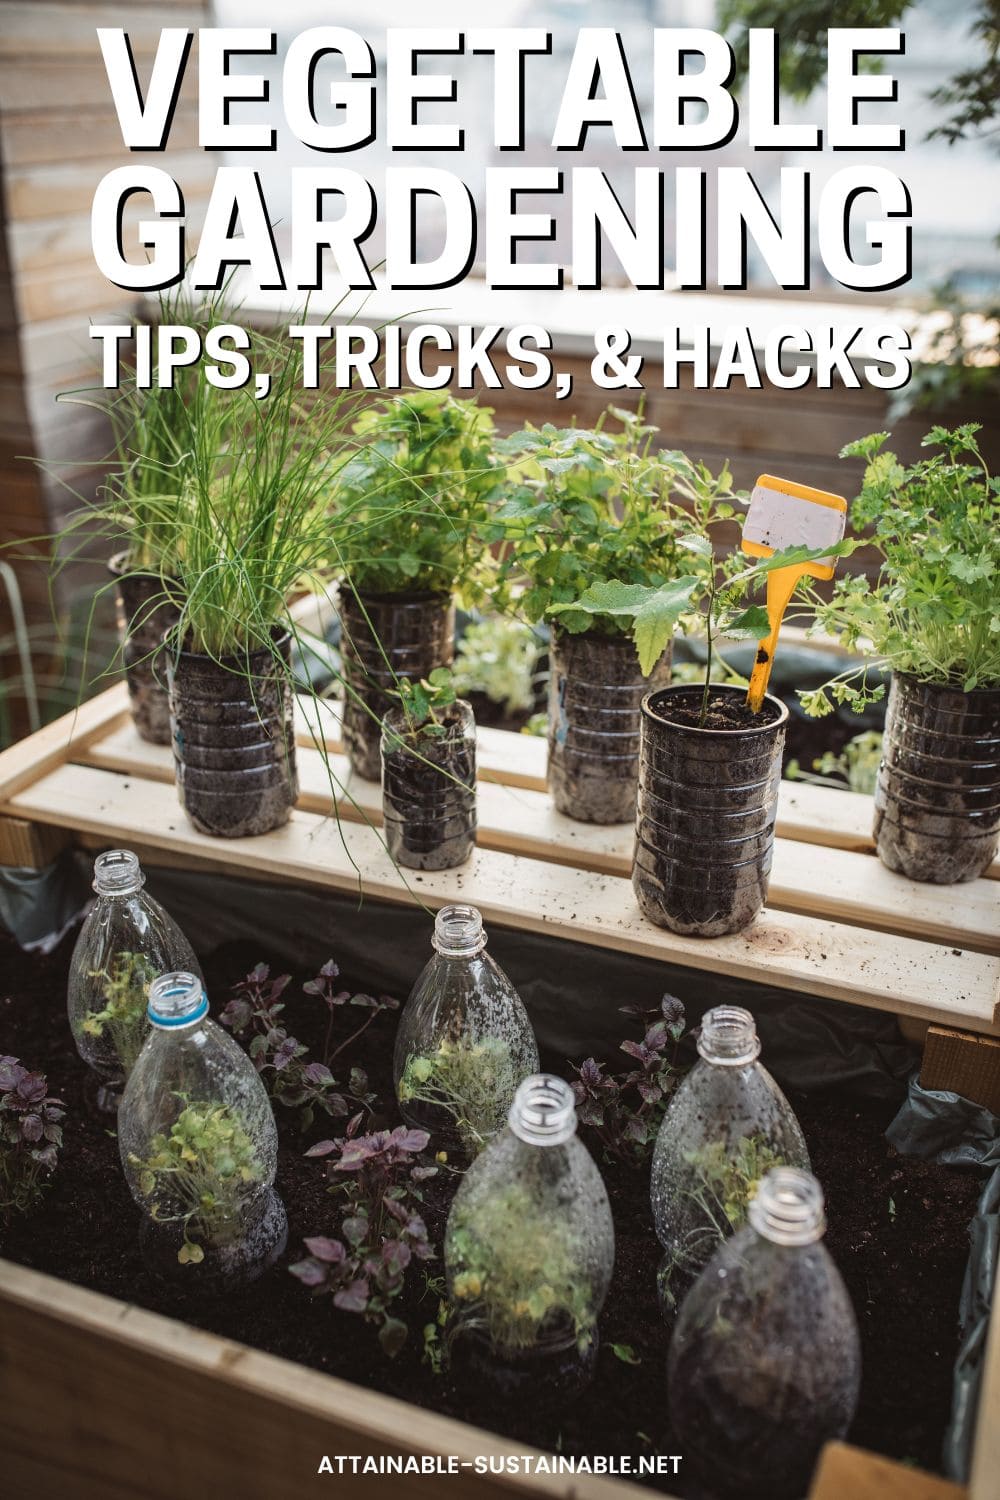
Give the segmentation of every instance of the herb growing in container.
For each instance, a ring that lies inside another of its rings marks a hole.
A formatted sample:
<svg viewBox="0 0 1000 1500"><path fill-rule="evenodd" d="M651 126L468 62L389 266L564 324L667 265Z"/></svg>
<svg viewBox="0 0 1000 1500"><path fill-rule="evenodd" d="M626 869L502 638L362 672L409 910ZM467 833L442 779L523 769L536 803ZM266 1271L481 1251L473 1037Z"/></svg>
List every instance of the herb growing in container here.
<svg viewBox="0 0 1000 1500"><path fill-rule="evenodd" d="M598 1344L597 1322L610 1284L614 1258L614 1233L607 1195L594 1161L577 1137L572 1091L562 1079L537 1074L521 1083L510 1111L508 1126L471 1165L452 1203L445 1238L445 1259L451 1312L447 1336L453 1363L474 1373L486 1392L505 1399L526 1393L541 1403L572 1397L592 1376Z"/></svg>
<svg viewBox="0 0 1000 1500"><path fill-rule="evenodd" d="M698 532L679 537L677 546L702 558L702 579L684 579L662 590L632 587L613 581L582 596L578 606L632 609L639 619L690 607L700 610L707 648L703 683L664 687L647 694L641 705L642 724L633 885L641 909L649 921L683 934L710 937L737 932L754 920L765 902L772 855L787 708L776 696L764 695L759 709L753 710L743 687L713 681L721 637L762 640L772 629L765 607L747 601L747 594L765 582L770 572L846 554L855 545L848 541L821 548L789 547L742 567L736 555L717 568L709 539ZM658 638L644 648L651 655Z"/></svg>
<svg viewBox="0 0 1000 1500"><path fill-rule="evenodd" d="M679 452L654 452L655 428L643 424L639 415L610 408L621 429L612 434L602 421L592 430L529 428L497 443L498 452L516 463L520 483L498 513L491 536L508 544L503 573L509 586L523 576L528 585L515 602L528 620L551 625L548 784L558 811L588 823L628 822L634 814L639 749L640 703L648 689L669 682L672 635L707 564L680 544L683 536L733 514L731 480L727 468L717 477Z"/></svg>
<svg viewBox="0 0 1000 1500"><path fill-rule="evenodd" d="M96 1079L96 1103L99 1109L116 1112L122 1088L133 1067L148 1033L147 1007L150 985L162 973L179 969L199 973L198 964L191 946L173 918L145 889L145 877L136 854L127 850L110 850L96 856L93 887L98 897L80 929L72 956L67 991L68 1016L76 1048Z"/></svg>
<svg viewBox="0 0 1000 1500"><path fill-rule="evenodd" d="M664 1252L656 1283L665 1318L672 1319L682 1298L722 1240L742 1226L759 1181L772 1166L809 1167L809 1157L800 1126L788 1102L769 1072L759 1062L760 1045L751 1013L736 1006L718 1006L703 1015L697 1042L700 1060L672 1094L660 1124L654 1149L651 1178L651 1199L656 1230Z"/></svg>
<svg viewBox="0 0 1000 1500"><path fill-rule="evenodd" d="M131 381L115 391L85 390L63 393L60 400L97 409L109 418L113 440L113 467L94 505L86 505L72 517L59 539L64 548L68 536L81 531L86 546L99 534L119 548L110 559L109 570L114 582L122 655L133 721L140 736L151 743L170 743L168 692L162 650L164 633L176 622L180 603L176 553L182 533L181 514L186 504L186 435L207 419L225 439L218 424L225 398L206 382L200 365L172 368L169 381L161 386L155 363L148 388ZM186 288L160 297L160 323L192 326L201 334L226 316L218 299L195 304Z"/></svg>
<svg viewBox="0 0 1000 1500"><path fill-rule="evenodd" d="M254 357L270 375L269 395L257 401L252 383L240 389L216 393L201 415L191 409L179 443L185 452L187 502L178 521L177 574L182 602L178 620L168 633L168 678L178 792L188 817L201 832L225 838L265 833L287 821L297 795L291 654L293 639L305 652L310 648L288 605L294 593L308 588L323 593L329 558L337 550L336 521L329 508L330 487L348 455L343 447L346 418L355 400L341 391L303 407L297 356L286 341L257 333Z"/></svg>
<svg viewBox="0 0 1000 1500"><path fill-rule="evenodd" d="M409 392L363 413L353 428L360 447L339 473L332 502L339 521L334 559L342 578L340 597L345 700L343 738L354 771L371 780L379 779L381 723L399 678L418 681L452 662L454 647L454 597L467 606L480 601L492 566L481 536L504 476L493 454L491 411L439 391Z"/></svg>
<svg viewBox="0 0 1000 1500"><path fill-rule="evenodd" d="M118 1118L119 1151L129 1188L143 1211L140 1244L150 1272L164 1279L182 1275L207 1290L222 1291L245 1285L257 1278L281 1253L288 1235L285 1210L273 1187L277 1160L277 1131L266 1091L248 1055L208 1015L208 1003L200 978L188 972L162 974L151 987L147 1011L152 1028L125 1086Z"/></svg>
<svg viewBox="0 0 1000 1500"><path fill-rule="evenodd" d="M426 679L414 682L402 677L393 693L399 702L384 715L381 745L384 826L387 849L395 862L408 868L437 870L458 867L470 857L476 841L476 725L470 704L457 698L449 669L436 667Z"/></svg>
<svg viewBox="0 0 1000 1500"><path fill-rule="evenodd" d="M400 1018L393 1056L393 1074L400 1111L408 1124L431 1131L436 1145L471 1161L503 1128L521 1080L538 1069L539 1057L534 1034L523 1002L506 974L486 951L487 937L480 912L471 906L451 905L436 913L432 943L434 952L416 980Z"/></svg>
<svg viewBox="0 0 1000 1500"><path fill-rule="evenodd" d="M941 450L906 468L884 445L889 434L875 433L843 448L842 456L866 459L864 479L851 513L855 527L871 526L883 561L874 582L861 576L841 579L828 602L816 600L816 627L837 635L847 649L859 648L892 673L881 761L875 788L875 838L878 855L889 868L921 881L948 883L974 879L986 870L996 855L1000 833L1000 479L991 475L978 447L975 423L952 429L934 426L922 443ZM870 682L870 662L801 697L807 712L822 715L841 702L859 710L884 693L882 681Z"/></svg>

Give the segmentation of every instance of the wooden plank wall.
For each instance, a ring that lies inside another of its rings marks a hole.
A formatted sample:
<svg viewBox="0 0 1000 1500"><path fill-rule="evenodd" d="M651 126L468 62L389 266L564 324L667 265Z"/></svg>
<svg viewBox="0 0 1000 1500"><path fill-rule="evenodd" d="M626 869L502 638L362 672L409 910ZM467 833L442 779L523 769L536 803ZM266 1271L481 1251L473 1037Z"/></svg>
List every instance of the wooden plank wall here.
<svg viewBox="0 0 1000 1500"><path fill-rule="evenodd" d="M109 435L96 413L56 403L55 394L96 380L95 350L87 335L87 322L129 315L135 298L109 285L92 260L88 218L93 191L104 172L144 153L129 153L122 143L95 34L98 25L127 26L143 80L162 24L196 27L210 22L211 0L132 0L98 4L80 0L0 0L0 484L0 543L52 531L74 503L64 486L24 457L40 457L77 491L92 493L100 481ZM649 364L647 412L670 446L681 446L716 466L729 458L738 484L749 484L761 470L789 472L836 490L851 490L853 468L835 459L840 446L858 435L887 426L885 394L869 389L789 392L692 390L689 381L677 391L658 390L656 368ZM610 399L628 404L636 393L607 394L591 386L587 361L564 355L557 363L575 374L572 400L557 404L548 392L486 391L504 429L540 420L591 422ZM190 66L166 152L148 156L181 180L195 231L217 163L197 147L196 69ZM51 615L45 566L20 563L18 569L30 621L44 637ZM894 435L905 456L914 457L929 420L918 416L899 424ZM72 571L61 579L58 603L103 576L93 564L82 577ZM985 444L995 463L1000 462L1000 420L983 412L991 428ZM0 637L6 635L10 619L0 590ZM745 298L733 298L733 319L744 317Z"/></svg>
<svg viewBox="0 0 1000 1500"><path fill-rule="evenodd" d="M0 437L0 544L52 532L75 503L66 485L91 496L100 483L110 438L104 421L92 411L56 403L56 393L94 384L98 377L96 347L86 333L90 322L128 320L136 303L136 294L119 290L106 280L92 259L89 211L95 187L105 172L136 157L154 162L179 178L195 222L207 198L215 165L197 147L197 111L193 77L185 85L165 153L132 153L123 145L96 36L97 26L120 25L128 28L142 81L163 25L198 27L210 21L210 0L128 0L128 4L96 4L81 0L0 0ZM22 560L15 565L37 648L36 665L43 674L53 638L46 566ZM67 570L59 582L56 604L64 609L73 595L103 580L103 569L93 563ZM11 619L0 592L0 637L6 637ZM4 657L0 670L6 678L12 663ZM41 458L51 471L41 471L31 458Z"/></svg>

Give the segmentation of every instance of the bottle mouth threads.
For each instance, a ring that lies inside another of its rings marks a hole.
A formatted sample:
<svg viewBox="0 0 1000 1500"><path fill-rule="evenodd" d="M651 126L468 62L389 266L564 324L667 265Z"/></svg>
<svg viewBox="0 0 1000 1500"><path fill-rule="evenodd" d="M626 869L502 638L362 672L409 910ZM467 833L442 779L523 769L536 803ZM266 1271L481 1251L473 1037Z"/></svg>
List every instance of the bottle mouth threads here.
<svg viewBox="0 0 1000 1500"><path fill-rule="evenodd" d="M748 1010L734 1006L719 1006L710 1010L703 1016L697 1039L697 1049L701 1057L710 1063L726 1066L744 1066L756 1060L761 1049L754 1018Z"/></svg>
<svg viewBox="0 0 1000 1500"><path fill-rule="evenodd" d="M528 1145L551 1146L563 1144L575 1134L577 1126L574 1096L568 1083L554 1075L538 1074L524 1079L517 1090L508 1115L508 1123L513 1133Z"/></svg>
<svg viewBox="0 0 1000 1500"><path fill-rule="evenodd" d="M129 850L112 850L98 855L94 863L93 889L100 895L112 895L131 894L142 889L145 879L137 856Z"/></svg>
<svg viewBox="0 0 1000 1500"><path fill-rule="evenodd" d="M821 1239L826 1229L824 1196L818 1180L809 1172L798 1168L778 1167L770 1170L760 1182L748 1208L749 1223L758 1234L776 1244L784 1246L805 1246Z"/></svg>
<svg viewBox="0 0 1000 1500"><path fill-rule="evenodd" d="M452 905L442 908L436 915L432 942L436 951L445 956L473 956L485 948L487 940L481 913L472 905Z"/></svg>
<svg viewBox="0 0 1000 1500"><path fill-rule="evenodd" d="M150 988L147 1009L148 1018L155 1027L167 1029L190 1025L204 1017L208 1011L208 1000L200 978L190 973L178 971L162 975L154 980Z"/></svg>

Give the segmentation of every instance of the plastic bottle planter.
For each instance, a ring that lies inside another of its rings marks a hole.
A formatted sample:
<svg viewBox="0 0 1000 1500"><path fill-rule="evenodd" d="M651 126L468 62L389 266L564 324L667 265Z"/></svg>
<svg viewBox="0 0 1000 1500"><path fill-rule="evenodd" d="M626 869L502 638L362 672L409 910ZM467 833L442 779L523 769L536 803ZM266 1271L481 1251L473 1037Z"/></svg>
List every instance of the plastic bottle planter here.
<svg viewBox="0 0 1000 1500"><path fill-rule="evenodd" d="M891 683L883 743L883 756L876 783L874 831L878 855L887 867L918 881L941 883L968 881L985 872L995 856L1000 842L1000 688L964 692L920 682L913 677L896 673Z"/></svg>
<svg viewBox="0 0 1000 1500"><path fill-rule="evenodd" d="M416 981L399 1021L393 1063L395 1088L402 1115L410 1126L430 1131L435 1144L469 1161L503 1129L521 1081L539 1069L538 1047L523 1003L506 975L485 951L487 940L480 913L471 906L449 906L437 913L432 941L435 952Z"/></svg>
<svg viewBox="0 0 1000 1500"><path fill-rule="evenodd" d="M671 675L671 652L668 647L648 679L640 673L634 645L627 638L607 637L591 632L574 635L553 628L550 649L548 750L548 786L558 811L579 821L602 824L629 822L634 818L640 747L640 704L649 689L668 684Z"/></svg>
<svg viewBox="0 0 1000 1500"><path fill-rule="evenodd" d="M381 721L393 704L388 694L401 676L418 681L436 668L450 666L454 655L454 606L447 595L429 593L406 595L357 594L343 586L340 595L343 672L346 691L342 739L353 769L368 780L379 781Z"/></svg>
<svg viewBox="0 0 1000 1500"><path fill-rule="evenodd" d="M289 677L290 639L286 636L273 646L217 662L210 657L186 651L167 656L176 780L180 801L190 821L201 833L230 838L261 834L287 823L298 793L292 694Z"/></svg>
<svg viewBox="0 0 1000 1500"><path fill-rule="evenodd" d="M656 1231L665 1252L657 1275L660 1301L665 1320L671 1322L684 1295L723 1239L742 1226L759 1182L768 1170L777 1166L809 1167L809 1156L797 1119L774 1079L757 1060L760 1048L752 1015L739 1007L719 1006L703 1016L697 1044L701 1059L673 1095L657 1135L652 1164L651 1198Z"/></svg>
<svg viewBox="0 0 1000 1500"><path fill-rule="evenodd" d="M648 920L682 934L712 937L740 931L752 922L765 904L772 856L787 708L769 694L752 727L697 727L702 688L678 685L650 693L642 702L642 731L636 833L632 880L639 906ZM740 688L713 686L711 699L742 706L746 694Z"/></svg>
<svg viewBox="0 0 1000 1500"><path fill-rule="evenodd" d="M126 1086L119 1115L118 1132L122 1162L132 1195L143 1211L140 1241L147 1268L160 1279L176 1279L189 1289L215 1292L235 1289L254 1280L282 1254L288 1235L284 1207L273 1189L277 1154L277 1134L268 1096L247 1054L208 1015L208 1004L201 981L190 973L174 973L162 976L152 985L148 1009L151 1031Z"/></svg>
<svg viewBox="0 0 1000 1500"><path fill-rule="evenodd" d="M564 1080L538 1074L521 1083L509 1114L509 1126L471 1166L455 1197L448 1220L444 1251L451 1313L447 1336L455 1370L467 1369L479 1388L503 1399L528 1394L533 1403L564 1401L591 1379L598 1343L597 1321L610 1283L614 1259L614 1233L607 1196L597 1166L575 1135L576 1121L572 1092Z"/></svg>
<svg viewBox="0 0 1000 1500"><path fill-rule="evenodd" d="M113 1112L119 1107L121 1090L136 1061L148 1033L147 1004L151 984L159 974L181 967L200 974L194 953L180 928L161 906L143 890L145 879L137 857L129 851L118 850L100 854L95 861L93 886L98 898L80 929L70 964L67 1000L70 1025L77 1050L97 1078L97 1107Z"/></svg>
<svg viewBox="0 0 1000 1500"><path fill-rule="evenodd" d="M111 559L108 570L116 581L116 611L132 717L140 737L151 743L166 744L170 743L170 717L165 664L163 660L163 636L179 619L179 609L164 597L164 583L159 575L128 569L125 552Z"/></svg>
<svg viewBox="0 0 1000 1500"><path fill-rule="evenodd" d="M672 1339L669 1358L669 1410L673 1438L688 1467L717 1495L792 1500L805 1494L823 1443L844 1437L854 1416L860 1380L860 1350L854 1313L842 1279L820 1240L825 1228L822 1191L810 1173L786 1168L769 1172L749 1208L749 1225L719 1249L686 1298Z"/></svg>
<svg viewBox="0 0 1000 1500"><path fill-rule="evenodd" d="M381 744L384 829L388 850L395 862L408 868L437 871L461 865L470 857L476 842L476 726L471 706L460 699L439 714L446 732L436 736L408 732L408 722L403 708L390 709L384 718Z"/></svg>

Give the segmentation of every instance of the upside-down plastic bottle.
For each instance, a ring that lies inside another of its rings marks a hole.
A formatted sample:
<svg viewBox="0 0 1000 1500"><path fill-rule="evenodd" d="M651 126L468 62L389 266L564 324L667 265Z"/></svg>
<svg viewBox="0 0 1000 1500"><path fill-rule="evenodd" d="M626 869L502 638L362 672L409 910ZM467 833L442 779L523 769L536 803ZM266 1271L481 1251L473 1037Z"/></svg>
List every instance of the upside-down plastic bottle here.
<svg viewBox="0 0 1000 1500"><path fill-rule="evenodd" d="M471 1165L454 1199L447 1224L444 1252L451 1312L447 1336L454 1366L468 1366L485 1390L504 1398L529 1392L533 1402L561 1401L576 1392L591 1378L598 1344L597 1321L609 1287L614 1261L614 1232L607 1195L597 1166L577 1136L573 1093L565 1081L542 1073L522 1082L510 1110L508 1126Z"/></svg>
<svg viewBox="0 0 1000 1500"><path fill-rule="evenodd" d="M147 1003L151 982L162 973L181 969L199 974L198 962L183 932L161 905L144 890L145 879L137 855L125 849L101 853L95 860L93 887L98 897L81 927L71 960L67 996L69 1020L77 1050L98 1079L97 1102L100 1108L113 1112L118 1108L122 1087L133 1066L148 1032Z"/></svg>
<svg viewBox="0 0 1000 1500"><path fill-rule="evenodd" d="M394 1053L394 1080L401 1113L409 1125L430 1131L435 1144L469 1161L503 1128L519 1083L539 1068L538 1048L524 1005L505 973L485 951L487 938L480 912L469 905L445 906L436 916L433 938L434 954L418 977L400 1017Z"/></svg>
<svg viewBox="0 0 1000 1500"><path fill-rule="evenodd" d="M844 1437L855 1414L860 1380L860 1345L852 1304L836 1266L820 1241L825 1229L823 1193L810 1172L780 1167L767 1173L750 1205L748 1225L720 1246L684 1300L671 1341L668 1372L671 1429L688 1466L714 1494L787 1500L804 1495L823 1444Z"/></svg>
<svg viewBox="0 0 1000 1500"><path fill-rule="evenodd" d="M288 1237L284 1207L274 1190L277 1155L277 1132L268 1095L248 1055L208 1014L208 1002L200 977L181 972L161 976L152 984L148 1006L150 1032L125 1087L117 1121L121 1161L133 1196L143 1211L140 1239L148 1269L160 1278L178 1278L191 1289L229 1290L252 1282L279 1256Z"/></svg>
<svg viewBox="0 0 1000 1500"><path fill-rule="evenodd" d="M722 1240L742 1226L757 1183L771 1167L783 1165L809 1168L809 1157L798 1121L780 1088L758 1060L760 1044L752 1014L735 1006L719 1006L704 1014L697 1042L700 1060L674 1093L660 1127L652 1156L651 1197L656 1230L665 1252L657 1275L660 1304L666 1321L671 1322L683 1296Z"/></svg>

